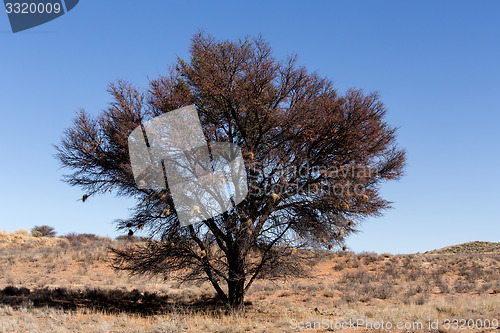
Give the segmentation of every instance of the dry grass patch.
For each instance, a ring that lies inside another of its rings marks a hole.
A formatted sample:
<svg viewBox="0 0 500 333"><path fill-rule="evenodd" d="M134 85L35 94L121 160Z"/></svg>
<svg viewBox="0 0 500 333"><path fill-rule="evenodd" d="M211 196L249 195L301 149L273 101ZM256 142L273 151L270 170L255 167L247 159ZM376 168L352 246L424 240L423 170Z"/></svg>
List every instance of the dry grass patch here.
<svg viewBox="0 0 500 333"><path fill-rule="evenodd" d="M48 242L34 243L29 233L23 231L12 234L0 233L0 279L0 332L218 332L292 332L289 320L343 320L365 318L374 320L407 321L416 320L424 322L451 317L473 319L492 319L500 313L499 253L480 253L395 255L367 253L355 254L347 252L321 252L319 261L309 272L309 276L285 281L258 280L251 288L246 298L247 306L242 313L230 315L222 310L210 285L205 283L181 285L177 282L133 277L110 268L108 246L117 246L142 239L124 238L118 241L92 235L69 235L62 237L46 238ZM361 328L352 332L364 332Z"/></svg>

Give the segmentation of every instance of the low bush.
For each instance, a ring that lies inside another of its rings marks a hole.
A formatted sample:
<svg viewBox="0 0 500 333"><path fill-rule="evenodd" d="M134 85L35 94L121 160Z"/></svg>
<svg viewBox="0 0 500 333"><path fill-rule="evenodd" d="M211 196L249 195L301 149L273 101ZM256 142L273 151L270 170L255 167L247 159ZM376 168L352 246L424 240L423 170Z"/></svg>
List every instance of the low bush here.
<svg viewBox="0 0 500 333"><path fill-rule="evenodd" d="M35 227L31 229L31 235L34 237L55 237L56 235L55 229L54 228L47 225L43 225L41 226L35 226Z"/></svg>

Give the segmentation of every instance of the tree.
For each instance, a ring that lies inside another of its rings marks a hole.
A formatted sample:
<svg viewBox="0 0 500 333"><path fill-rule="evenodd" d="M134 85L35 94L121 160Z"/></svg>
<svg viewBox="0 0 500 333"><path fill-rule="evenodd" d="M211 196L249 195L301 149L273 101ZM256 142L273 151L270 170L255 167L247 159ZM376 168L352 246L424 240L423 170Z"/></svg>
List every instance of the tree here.
<svg viewBox="0 0 500 333"><path fill-rule="evenodd" d="M34 226L36 227L32 228L31 233L34 237L55 237L56 235L54 228L47 225L44 225L40 226Z"/></svg>
<svg viewBox="0 0 500 333"><path fill-rule="evenodd" d="M385 122L386 109L376 93L365 94L362 90L351 89L342 94L333 88L332 82L297 65L296 55L279 62L273 56L269 44L261 38L247 38L236 41L219 41L200 32L193 37L188 60L179 59L166 75L150 80L149 89L143 92L124 80L109 85L113 101L96 119L83 112L78 114L72 127L65 131L57 156L63 166L75 170L64 178L69 184L83 188L88 196L113 191L120 196L134 197L138 201L129 219L117 221L118 228L149 233L149 241L142 245L113 250L116 256L114 266L134 274L159 275L178 278L184 281L210 281L221 299L232 309L242 306L245 293L256 279L284 277L301 274L311 252L302 249L330 249L343 245L346 237L356 231L359 224L368 217L379 215L391 205L379 195L380 185L385 181L398 178L402 175L406 153L396 145L395 129ZM208 142L230 142L240 146L244 154L249 192L245 200L227 212L188 227L180 226L169 190L150 190L138 188L132 174L126 139L136 127L153 117L195 103Z"/></svg>

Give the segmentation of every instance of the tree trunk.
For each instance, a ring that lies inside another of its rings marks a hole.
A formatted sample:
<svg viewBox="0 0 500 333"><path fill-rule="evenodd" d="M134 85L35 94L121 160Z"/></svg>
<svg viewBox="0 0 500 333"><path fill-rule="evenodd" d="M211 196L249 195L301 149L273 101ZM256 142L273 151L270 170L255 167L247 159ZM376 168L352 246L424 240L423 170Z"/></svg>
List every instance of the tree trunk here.
<svg viewBox="0 0 500 333"><path fill-rule="evenodd" d="M237 310L242 308L244 303L244 286L245 280L243 279L239 279L239 280L232 282L231 281L228 285L228 306L232 309Z"/></svg>
<svg viewBox="0 0 500 333"><path fill-rule="evenodd" d="M244 303L245 285L245 279L244 262L245 260L237 248L232 255L228 256L229 275L228 284L228 307L233 310L237 310L242 308Z"/></svg>

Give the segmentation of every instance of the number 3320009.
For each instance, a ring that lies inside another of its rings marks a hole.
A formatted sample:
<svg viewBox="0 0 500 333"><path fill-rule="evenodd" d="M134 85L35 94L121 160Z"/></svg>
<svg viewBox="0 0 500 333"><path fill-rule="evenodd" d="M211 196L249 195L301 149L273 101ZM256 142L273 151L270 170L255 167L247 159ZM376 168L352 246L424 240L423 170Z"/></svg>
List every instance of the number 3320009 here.
<svg viewBox="0 0 500 333"><path fill-rule="evenodd" d="M12 13L17 14L40 14L45 13L49 14L53 13L57 14L61 12L61 4L59 3L17 3L5 3L7 15Z"/></svg>

